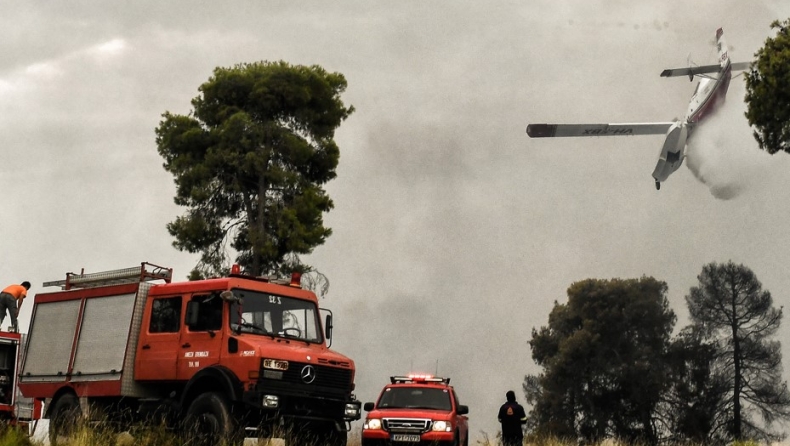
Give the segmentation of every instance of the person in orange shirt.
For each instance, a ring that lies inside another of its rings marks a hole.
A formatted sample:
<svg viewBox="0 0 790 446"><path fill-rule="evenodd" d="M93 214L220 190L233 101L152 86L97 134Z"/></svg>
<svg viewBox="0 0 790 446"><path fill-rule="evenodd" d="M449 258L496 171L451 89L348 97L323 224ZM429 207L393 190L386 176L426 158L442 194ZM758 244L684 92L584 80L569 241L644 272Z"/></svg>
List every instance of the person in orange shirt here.
<svg viewBox="0 0 790 446"><path fill-rule="evenodd" d="M19 309L20 309L29 289L31 285L28 281L25 281L20 284L11 285L6 287L0 294L0 326L1 326L7 311L11 318L11 323L14 331L18 332L17 318Z"/></svg>

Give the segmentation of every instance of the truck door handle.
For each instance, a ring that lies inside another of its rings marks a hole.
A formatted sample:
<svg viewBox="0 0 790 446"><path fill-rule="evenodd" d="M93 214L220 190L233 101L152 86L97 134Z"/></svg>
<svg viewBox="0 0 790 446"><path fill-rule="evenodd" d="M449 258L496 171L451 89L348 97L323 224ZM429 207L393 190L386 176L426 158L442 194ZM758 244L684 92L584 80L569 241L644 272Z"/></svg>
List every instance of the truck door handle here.
<svg viewBox="0 0 790 446"><path fill-rule="evenodd" d="M191 347L191 344L187 343L183 343L181 347L183 348L187 348Z"/></svg>
<svg viewBox="0 0 790 446"><path fill-rule="evenodd" d="M146 344L142 346L142 349L149 349L151 348L149 344Z"/></svg>

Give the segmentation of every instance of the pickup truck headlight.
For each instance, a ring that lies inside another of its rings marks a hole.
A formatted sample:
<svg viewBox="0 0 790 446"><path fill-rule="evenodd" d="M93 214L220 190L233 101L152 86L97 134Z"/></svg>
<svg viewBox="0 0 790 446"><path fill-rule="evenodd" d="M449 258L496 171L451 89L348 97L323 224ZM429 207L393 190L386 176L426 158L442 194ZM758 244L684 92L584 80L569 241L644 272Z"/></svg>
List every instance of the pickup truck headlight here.
<svg viewBox="0 0 790 446"><path fill-rule="evenodd" d="M450 424L446 421L434 421L432 427L432 431L446 432L450 432L452 429Z"/></svg>
<svg viewBox="0 0 790 446"><path fill-rule="evenodd" d="M379 430L382 428L382 424L380 419L372 418L366 420L363 426L363 429L368 430Z"/></svg>

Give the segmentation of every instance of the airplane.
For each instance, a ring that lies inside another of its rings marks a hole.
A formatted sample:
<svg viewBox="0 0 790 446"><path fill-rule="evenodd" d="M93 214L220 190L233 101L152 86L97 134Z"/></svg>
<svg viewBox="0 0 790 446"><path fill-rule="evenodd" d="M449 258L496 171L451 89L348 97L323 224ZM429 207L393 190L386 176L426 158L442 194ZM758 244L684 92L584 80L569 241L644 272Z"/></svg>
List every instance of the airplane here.
<svg viewBox="0 0 790 446"><path fill-rule="evenodd" d="M718 64L674 69L666 69L661 73L661 77L688 76L691 82L697 75L700 79L690 100L685 119L672 122L588 124L529 124L526 131L531 138L644 135L666 134L653 174L656 188L659 191L661 183L681 166L685 157L686 144L696 126L715 111L725 100L733 70L737 71L749 68L750 62L731 63L721 27L716 32L716 42L718 54Z"/></svg>

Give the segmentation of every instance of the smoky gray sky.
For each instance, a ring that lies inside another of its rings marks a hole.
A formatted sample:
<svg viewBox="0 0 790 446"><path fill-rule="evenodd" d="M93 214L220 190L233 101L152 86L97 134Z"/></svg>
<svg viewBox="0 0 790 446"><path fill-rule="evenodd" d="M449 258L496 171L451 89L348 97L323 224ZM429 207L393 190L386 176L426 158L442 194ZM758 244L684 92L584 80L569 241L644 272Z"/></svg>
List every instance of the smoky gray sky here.
<svg viewBox="0 0 790 446"><path fill-rule="evenodd" d="M356 360L358 399L372 401L391 375L418 371L450 376L463 402L469 405L472 433L497 433L496 410L510 388L520 396L523 375L537 372L527 343L532 328L545 325L554 301L565 302L568 285L581 279L652 276L668 283L670 301L682 327L688 321L684 298L705 263L732 261L750 266L780 306L790 302L790 237L783 226L790 212L788 157L759 151L744 117L743 77L733 79L725 108L694 135L685 165L656 192L651 175L662 137L586 138L531 141L524 132L529 122L636 122L681 119L695 85L684 78L660 79L661 69L715 62L714 31L723 26L733 61L750 60L769 35L771 21L790 17L790 4L786 0L662 2L540 0L483 2L239 1L221 3L204 1L128 2L108 8L106 2L4 2L0 19L0 207L6 211L0 229L4 259L0 264L1 282L32 281L32 293L42 292L41 282L63 278L67 271L92 271L131 266L144 260L175 268L176 277L184 278L198 258L174 249L164 225L184 211L173 204L174 184L156 151L154 130L164 111L184 114L215 67L264 60L316 65L345 74L349 85L342 99L357 109L336 133L341 155L337 178L326 186L336 208L324 218L335 234L305 260L329 276L332 288L322 304L334 310L337 323L334 348ZM22 328L29 324L31 300L21 310ZM789 339L790 324L785 324L778 339Z"/></svg>

